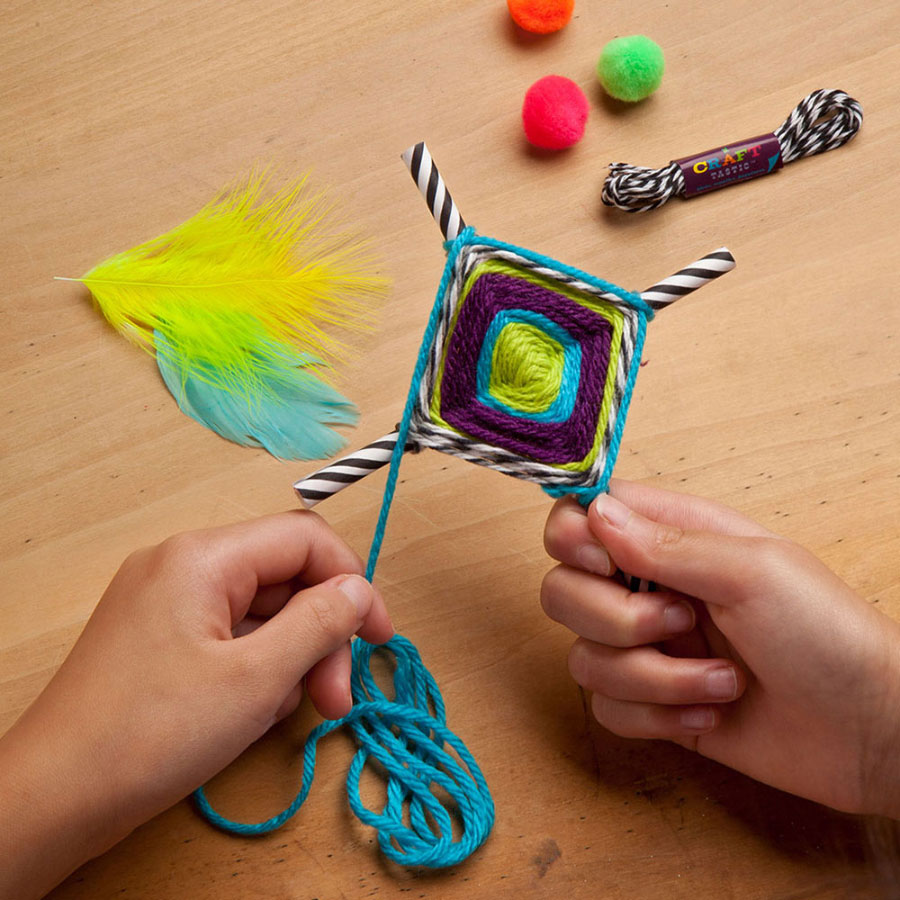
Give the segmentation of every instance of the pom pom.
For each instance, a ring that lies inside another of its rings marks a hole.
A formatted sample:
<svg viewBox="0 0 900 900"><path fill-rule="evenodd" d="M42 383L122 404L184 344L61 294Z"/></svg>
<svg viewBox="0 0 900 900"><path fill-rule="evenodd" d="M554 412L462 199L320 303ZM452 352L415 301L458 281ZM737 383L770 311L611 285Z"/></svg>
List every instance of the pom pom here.
<svg viewBox="0 0 900 900"><path fill-rule="evenodd" d="M574 0L507 0L508 9L512 18L518 26L529 32L540 34L548 34L559 30L565 26L571 18L574 7Z"/></svg>
<svg viewBox="0 0 900 900"><path fill-rule="evenodd" d="M581 89L570 79L556 75L549 75L535 82L527 91L522 108L522 118L525 134L529 142L540 148L557 150L567 148L578 142L583 136L588 115L588 101Z"/></svg>
<svg viewBox="0 0 900 900"><path fill-rule="evenodd" d="M603 49L597 65L597 76L603 87L610 96L626 102L635 102L645 99L659 87L664 73L664 57L661 48L651 39L641 34L613 39L607 43Z"/></svg>

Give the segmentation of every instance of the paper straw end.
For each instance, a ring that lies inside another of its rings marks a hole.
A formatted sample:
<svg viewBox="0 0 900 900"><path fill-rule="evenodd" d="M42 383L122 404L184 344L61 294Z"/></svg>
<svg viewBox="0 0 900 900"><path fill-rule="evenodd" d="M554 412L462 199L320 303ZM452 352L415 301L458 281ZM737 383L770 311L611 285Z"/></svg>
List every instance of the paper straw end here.
<svg viewBox="0 0 900 900"><path fill-rule="evenodd" d="M303 479L293 484L293 490L301 505L305 509L311 509L319 503L319 498L312 498L304 494L303 489L302 491Z"/></svg>
<svg viewBox="0 0 900 900"><path fill-rule="evenodd" d="M736 267L736 261L729 248L723 246L714 251L714 254L719 255L720 259L727 264L726 272Z"/></svg>
<svg viewBox="0 0 900 900"><path fill-rule="evenodd" d="M419 142L409 147L401 153L401 158L409 168L411 165L413 155L418 147L424 147L425 146L424 142Z"/></svg>

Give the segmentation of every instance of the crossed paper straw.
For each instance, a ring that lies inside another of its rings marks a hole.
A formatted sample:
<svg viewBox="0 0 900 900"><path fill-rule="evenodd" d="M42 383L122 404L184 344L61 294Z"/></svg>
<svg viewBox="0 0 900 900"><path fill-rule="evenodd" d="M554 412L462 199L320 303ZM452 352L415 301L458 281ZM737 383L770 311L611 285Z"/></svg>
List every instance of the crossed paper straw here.
<svg viewBox="0 0 900 900"><path fill-rule="evenodd" d="M453 240L467 227L424 141L405 149L401 156L443 235L446 240Z"/></svg>
<svg viewBox="0 0 900 900"><path fill-rule="evenodd" d="M324 467L296 482L293 488L304 506L309 509L389 463L398 437L396 429L363 448ZM454 240L466 225L425 143L420 142L405 150L401 155L446 240ZM653 309L662 309L682 297L697 290L735 267L734 257L726 247L721 247L641 292L640 297ZM417 449L413 442L407 444L406 451Z"/></svg>

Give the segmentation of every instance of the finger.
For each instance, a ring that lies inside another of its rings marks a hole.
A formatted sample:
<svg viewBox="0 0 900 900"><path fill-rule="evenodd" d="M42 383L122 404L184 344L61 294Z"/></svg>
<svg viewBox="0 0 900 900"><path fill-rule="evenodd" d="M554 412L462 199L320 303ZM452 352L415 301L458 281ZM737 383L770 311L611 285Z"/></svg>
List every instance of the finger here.
<svg viewBox="0 0 900 900"><path fill-rule="evenodd" d="M301 683L297 683L289 692L285 697L275 714L275 722L280 721L293 713L298 708L303 696L303 687Z"/></svg>
<svg viewBox="0 0 900 900"><path fill-rule="evenodd" d="M656 646L665 654L675 657L703 659L713 657L732 658L730 653L723 649L716 653L712 652L708 637L708 632L717 630L711 620L706 604L694 598L686 598L692 607L695 618L695 626L689 631L657 643Z"/></svg>
<svg viewBox="0 0 900 900"><path fill-rule="evenodd" d="M384 600L378 589L373 587L373 600L367 616L360 629L356 632L358 636L372 644L384 644L396 634Z"/></svg>
<svg viewBox="0 0 900 900"><path fill-rule="evenodd" d="M785 542L779 538L736 536L697 530L688 530L648 519L607 494L601 494L591 504L588 511L588 523L593 533L621 568L639 578L663 584L680 592L714 604L727 605L737 601L762 586L769 572L777 572Z"/></svg>
<svg viewBox="0 0 900 900"><path fill-rule="evenodd" d="M686 599L669 591L649 592L632 592L619 583L564 566L557 566L544 576L540 597L543 609L550 618L589 640L619 647L629 647L663 640L674 635L690 631L694 627L695 619L693 607Z"/></svg>
<svg viewBox="0 0 900 900"><path fill-rule="evenodd" d="M547 553L553 558L566 565L599 575L607 576L614 573L615 567L606 551L598 542L588 525L587 512L573 497L563 497L555 503L547 520L544 532L544 545Z"/></svg>
<svg viewBox="0 0 900 900"><path fill-rule="evenodd" d="M268 618L280 611L297 590L291 582L282 582L277 584L262 585L258 588L255 596L248 607L246 615L262 618Z"/></svg>
<svg viewBox="0 0 900 900"><path fill-rule="evenodd" d="M681 742L685 739L708 733L714 730L721 720L721 711L713 706L668 706L616 700L594 693L591 703L593 713L598 722L610 731L623 737L647 739L666 739Z"/></svg>
<svg viewBox="0 0 900 900"><path fill-rule="evenodd" d="M272 683L287 686L298 683L315 664L341 647L357 631L362 630L376 597L373 587L361 576L352 575L338 577L295 594L281 610L253 632L239 641L244 658L252 666L260 668Z"/></svg>
<svg viewBox="0 0 900 900"><path fill-rule="evenodd" d="M280 584L300 575L306 584L316 584L344 573L362 574L362 563L356 553L316 514L309 511L294 510L207 531L178 536L173 540L183 542L195 566L198 559L202 559L212 587L225 593L229 600L233 623L245 615L260 585Z"/></svg>
<svg viewBox="0 0 900 900"><path fill-rule="evenodd" d="M695 658L700 659L707 658L712 655L707 641L701 627L695 626L692 630L684 634L673 637L659 643L660 650L670 656L685 658Z"/></svg>
<svg viewBox="0 0 900 900"><path fill-rule="evenodd" d="M651 520L685 529L709 531L737 536L772 536L772 533L758 523L729 507L701 497L669 491L633 482L613 478L610 483L610 494L630 508Z"/></svg>
<svg viewBox="0 0 900 900"><path fill-rule="evenodd" d="M363 566L359 557L316 513L305 510L293 510L222 528L221 551L224 565L247 567L254 572L260 585L282 582L301 574L306 581L317 583L342 573L362 574Z"/></svg>
<svg viewBox="0 0 900 900"><path fill-rule="evenodd" d="M569 670L575 680L587 689L612 699L653 704L682 705L731 702L741 695L746 685L743 673L729 661L720 659L690 659L670 657L651 647L641 647L623 650L583 640L575 641L569 655Z"/></svg>
<svg viewBox="0 0 900 900"><path fill-rule="evenodd" d="M705 656L716 658L727 658L732 660L740 666L742 662L736 650L712 619L710 608L702 602L695 602L695 611L697 618L697 626L694 633L701 635L706 649ZM691 655L686 653L677 655Z"/></svg>
<svg viewBox="0 0 900 900"><path fill-rule="evenodd" d="M265 585L260 587L243 620L235 625L232 631L234 636L248 634L257 628L268 618L278 613L293 595L306 588L302 586L294 587L292 582L275 585ZM376 587L373 603L368 615L359 632L360 636L371 643L378 644L387 642L395 633L383 598Z"/></svg>
<svg viewBox="0 0 900 900"><path fill-rule="evenodd" d="M260 617L249 614L234 625L231 631L232 637L237 638L246 636L257 630L266 621L268 617Z"/></svg>
<svg viewBox="0 0 900 900"><path fill-rule="evenodd" d="M260 585L247 611L247 615L252 615L267 618L277 613L287 602L292 596L300 591L312 586L317 582L312 579L306 580L301 575L293 578L286 582Z"/></svg>
<svg viewBox="0 0 900 900"><path fill-rule="evenodd" d="M348 641L314 665L306 676L307 693L319 713L327 719L338 719L350 712L352 701L350 686L351 660L351 646Z"/></svg>

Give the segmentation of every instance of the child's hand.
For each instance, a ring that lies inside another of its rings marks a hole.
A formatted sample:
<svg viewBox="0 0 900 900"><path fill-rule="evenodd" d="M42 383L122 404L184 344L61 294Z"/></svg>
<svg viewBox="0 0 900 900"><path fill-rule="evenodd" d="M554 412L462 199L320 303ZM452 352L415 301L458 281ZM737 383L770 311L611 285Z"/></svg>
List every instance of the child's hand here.
<svg viewBox="0 0 900 900"><path fill-rule="evenodd" d="M38 897L81 862L112 845L139 824L179 800L215 774L300 703L303 684L321 714L336 718L349 711L350 637L355 633L377 644L394 634L382 598L361 576L360 559L315 514L296 511L238 525L180 535L130 556L116 575L72 651L41 696L0 742L0 871L0 897Z"/></svg>
<svg viewBox="0 0 900 900"><path fill-rule="evenodd" d="M730 510L704 500L615 481L610 496L600 496L586 512L572 498L558 501L547 522L544 545L561 564L544 577L541 602L548 615L580 635L570 652L569 669L577 682L593 693L592 710L600 724L625 737L670 739L769 784L846 811L878 813L900 818L900 625L866 603L810 553ZM656 593L633 593L607 576L616 568L667 587Z"/></svg>

